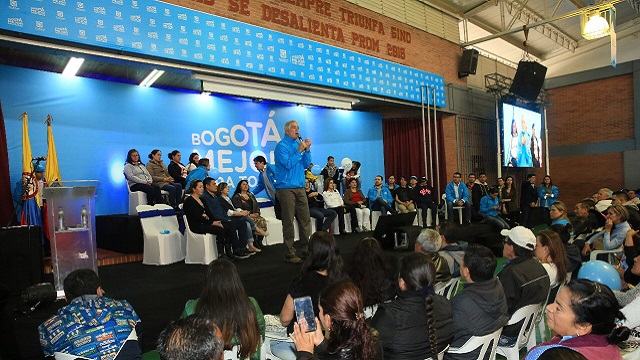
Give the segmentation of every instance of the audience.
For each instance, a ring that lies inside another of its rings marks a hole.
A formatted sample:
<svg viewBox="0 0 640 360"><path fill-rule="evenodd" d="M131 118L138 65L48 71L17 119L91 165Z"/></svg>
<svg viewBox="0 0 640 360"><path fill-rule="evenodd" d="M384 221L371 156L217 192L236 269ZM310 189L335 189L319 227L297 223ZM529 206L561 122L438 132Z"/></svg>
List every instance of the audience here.
<svg viewBox="0 0 640 360"><path fill-rule="evenodd" d="M232 200L233 206L240 209L245 210L249 212L249 217L253 220L256 225L255 229L253 231L260 236L268 236L269 234L267 230L267 221L260 215L260 206L254 194L249 191L248 181L243 179L238 182Z"/></svg>
<svg viewBox="0 0 640 360"><path fill-rule="evenodd" d="M210 170L210 163L209 159L205 158L200 158L198 161L198 167L190 171L187 176L186 182L189 186L193 180L203 180L207 177L209 177L208 171Z"/></svg>
<svg viewBox="0 0 640 360"><path fill-rule="evenodd" d="M535 174L532 173L527 175L527 180L522 183L520 194L521 224L525 227L530 228L537 224L531 224L530 213L531 215L531 209L538 206L538 195L535 186L536 178Z"/></svg>
<svg viewBox="0 0 640 360"><path fill-rule="evenodd" d="M318 316L316 320L316 331L307 334L307 323L301 324L297 323L291 336L295 344L297 351L296 360L323 359L369 360L382 360L382 351L379 343L372 333L364 318L362 295L356 286L348 281L341 281L331 285L320 294ZM321 324L326 330L327 336L323 336Z"/></svg>
<svg viewBox="0 0 640 360"><path fill-rule="evenodd" d="M449 264L445 258L440 255L439 251L442 244L442 240L440 235L437 231L430 229L423 229L418 236L414 248L415 252L427 256L433 264L435 268L435 284L444 283L451 279L451 274L449 268Z"/></svg>
<svg viewBox="0 0 640 360"><path fill-rule="evenodd" d="M629 329L624 326L619 326L619 321L625 320L624 316L620 311L618 302L612 291L607 286L585 279L571 281L565 286L561 288L554 303L548 305L546 309L547 326L557 334L551 340L540 344L531 350L529 354L535 353L536 349L547 345L560 344L576 350L590 360L602 359L613 360L622 360L620 350L617 344L627 339L629 335Z"/></svg>
<svg viewBox="0 0 640 360"><path fill-rule="evenodd" d="M320 194L312 189L310 180L306 178L305 185L305 191L308 201L310 216L316 220L316 229L318 230L329 231L332 224L338 215L334 210L325 208L323 195Z"/></svg>
<svg viewBox="0 0 640 360"><path fill-rule="evenodd" d="M148 171L153 181L160 189L168 192L169 202L177 211L179 205L182 201L182 186L174 178L170 176L166 166L161 159L162 153L160 150L154 148L148 156L150 160L146 165Z"/></svg>
<svg viewBox="0 0 640 360"><path fill-rule="evenodd" d="M453 219L453 206L459 206L463 207L463 211L462 211L464 223L470 223L471 215L471 208L469 202L469 194L466 185L461 184L462 175L458 172L453 173L453 181L447 184L445 191L446 197L445 196L448 215L448 219Z"/></svg>
<svg viewBox="0 0 640 360"><path fill-rule="evenodd" d="M334 156L328 156L326 165L321 172L323 178L326 185L326 180L333 179L336 190L340 191L340 171L338 167L335 163Z"/></svg>
<svg viewBox="0 0 640 360"><path fill-rule="evenodd" d="M628 217L628 212L624 206L620 205L611 205L607 210L607 220L605 225L605 229L600 232L593 235L586 240L582 252L582 256L587 256L593 249L598 250L608 250L615 249L623 245L627 232L631 229L627 221Z"/></svg>
<svg viewBox="0 0 640 360"><path fill-rule="evenodd" d="M423 359L436 358L437 354L450 344L452 337L452 310L448 299L434 293L435 277L435 269L433 264L425 254L414 253L404 257L401 264L400 275L398 280L399 292L397 299L389 303L381 304L371 322L371 326L378 330L385 360Z"/></svg>
<svg viewBox="0 0 640 360"><path fill-rule="evenodd" d="M514 184L514 178L511 176L507 176L505 183L505 185L502 189L500 199L502 203L502 209L501 214L505 216L509 221L510 227L517 226L520 220L520 195L517 190Z"/></svg>
<svg viewBox="0 0 640 360"><path fill-rule="evenodd" d="M496 188L491 188L488 194L483 197L480 202L479 210L484 219L495 228L499 230L506 229L510 228L507 222L499 216L500 205L498 197L500 191Z"/></svg>
<svg viewBox="0 0 640 360"><path fill-rule="evenodd" d="M628 222L631 228L635 230L640 230L640 213L637 205L630 201L627 192L623 191L615 191L613 195L612 205L624 205L628 213Z"/></svg>
<svg viewBox="0 0 640 360"><path fill-rule="evenodd" d="M387 214L389 212L393 214L397 212L391 205L393 201L393 198L388 188L388 187L383 186L383 177L379 175L374 178L374 186L369 189L367 196L369 200L369 204L371 211L381 211L383 215Z"/></svg>
<svg viewBox="0 0 640 360"><path fill-rule="evenodd" d="M347 211L344 205L343 199L339 192L336 188L336 181L331 178L324 180L324 190L322 194L325 204L325 208L335 211L337 213L339 232L341 235L346 233L345 226L345 215ZM353 214L352 212L351 219L355 214L355 207L351 207Z"/></svg>
<svg viewBox="0 0 640 360"><path fill-rule="evenodd" d="M356 218L354 220L354 212L350 209L352 229L354 232L371 231L370 220L370 210L367 204L368 199L364 195L362 191L358 187L358 182L354 177L346 181L347 187L344 192L343 201L346 207L355 209Z"/></svg>
<svg viewBox="0 0 640 360"><path fill-rule="evenodd" d="M128 150L128 152L124 170L124 174L127 181L127 184L132 192L137 191L143 191L146 195L148 205L154 205L157 203L163 203L160 187L156 184L153 183L153 180L144 163L141 162L139 152L135 149Z"/></svg>
<svg viewBox="0 0 640 360"><path fill-rule="evenodd" d="M640 283L640 258L637 244L640 243L640 238L635 230L629 230L625 238L624 249L625 261L627 269L625 271L622 267L623 273L623 279L626 284L635 287ZM633 241L637 239L639 241Z"/></svg>
<svg viewBox="0 0 640 360"><path fill-rule="evenodd" d="M63 282L65 299L70 303L58 310L56 314L41 324L38 328L41 347L46 359L54 359L56 353L61 353L93 359L139 359L141 355L141 349L137 339L136 332L140 332L140 320L133 308L126 300L116 300L105 297L99 277L93 269L79 269L73 271L66 276Z"/></svg>
<svg viewBox="0 0 640 360"><path fill-rule="evenodd" d="M503 250L503 255L507 261L498 276L506 296L509 317L513 315L517 310L527 305L543 303L547 298L550 288L550 280L547 272L537 259L534 259L533 254L536 244L536 238L532 231L522 226L517 226L510 230L502 230L501 234L505 236ZM521 326L521 322L516 324L505 326L500 337L500 345L509 346L515 343Z"/></svg>
<svg viewBox="0 0 640 360"><path fill-rule="evenodd" d="M468 186L472 201L471 202L476 214L480 214L481 199L487 195L489 190L489 186L487 182L487 175L484 173L479 173L477 180L474 174L469 174L469 182Z"/></svg>
<svg viewBox="0 0 640 360"><path fill-rule="evenodd" d="M604 227L607 218L599 212L590 207L590 204L584 200L575 205L574 210L575 217L573 220L573 242L581 248L584 246L584 242L586 238L597 232L599 228Z"/></svg>
<svg viewBox="0 0 640 360"><path fill-rule="evenodd" d="M199 297L193 300L188 300L182 313L182 318L195 314L205 317L220 325L221 338L225 348L229 349L234 346L239 345L239 358L244 359L259 360L261 339L265 332L265 321L261 310L256 300L247 296L240 277L234 264L225 259L218 259L211 262L208 266L204 281L204 285Z"/></svg>
<svg viewBox="0 0 640 360"><path fill-rule="evenodd" d="M195 153L190 154L189 159L189 161L186 167L188 173L198 167L199 155L200 154L193 152ZM187 185L188 187L188 182Z"/></svg>
<svg viewBox="0 0 640 360"><path fill-rule="evenodd" d="M588 360L584 355L580 354L577 350L557 344L553 344L537 348L526 356L525 360Z"/></svg>
<svg viewBox="0 0 640 360"><path fill-rule="evenodd" d="M230 197L230 190L228 185L226 182L222 182L217 185L216 194L219 199L219 201L226 213L228 219L239 219L244 221L246 226L248 227L246 232L237 231L242 242L246 241L250 253L254 254L262 251L253 244L255 240L253 236L253 232L256 232L256 224L250 216L249 217L250 211L241 209L235 207Z"/></svg>
<svg viewBox="0 0 640 360"><path fill-rule="evenodd" d="M181 162L181 154L178 150L174 150L168 154L168 159L169 157L170 162L168 166L168 172L171 177L177 182L181 184L182 189L186 189L187 185L185 180L188 172L185 166Z"/></svg>
<svg viewBox="0 0 640 360"><path fill-rule="evenodd" d="M463 259L465 251L468 245L467 242L457 240L457 224L450 220L448 220L440 224L436 229L439 233L442 240L442 246L439 252L440 255L447 260L452 277L460 277L460 265Z"/></svg>
<svg viewBox="0 0 640 360"><path fill-rule="evenodd" d="M622 325L630 329L631 331L629 338L624 342L619 344L624 359L632 360L637 359L640 352L640 287L636 287L626 292L615 292L615 295L620 305L622 314L626 317L622 324Z"/></svg>
<svg viewBox="0 0 640 360"><path fill-rule="evenodd" d="M413 190L413 197L416 208L421 209L422 223L422 228L427 228L427 218L428 210L431 209L431 227L436 227L437 211L436 203L438 202L437 196L433 188L429 185L426 177L422 177L418 185Z"/></svg>
<svg viewBox="0 0 640 360"><path fill-rule="evenodd" d="M600 212L604 213L612 203L612 192L613 191L608 188L602 188L596 193L598 194L597 201L595 205L595 209Z"/></svg>
<svg viewBox="0 0 640 360"><path fill-rule="evenodd" d="M223 342L220 338L222 335L219 329L210 318L202 316L192 315L176 321L172 321L160 334L157 343L157 350L161 360L223 360L224 346Z"/></svg>
<svg viewBox="0 0 640 360"><path fill-rule="evenodd" d="M451 348L458 348L465 344L472 336L481 336L489 334L503 327L509 321L508 308L504 292L501 284L494 275L497 264L497 260L490 249L482 245L472 244L465 252L460 272L466 282L462 290L450 300L453 311L453 340L451 344ZM467 360L478 359L480 348L475 351L464 354L457 354L445 353L445 359L454 360Z"/></svg>
<svg viewBox="0 0 640 360"><path fill-rule="evenodd" d="M563 244L566 257L567 261L567 273L571 273L573 278L577 278L578 272L582 264L581 249L574 243L570 242L571 237L570 232L569 225L559 225L551 225L548 230L555 232L559 237Z"/></svg>
<svg viewBox="0 0 640 360"><path fill-rule="evenodd" d="M396 188L395 195L395 202L398 212L403 213L411 212L416 210L415 204L413 200L413 196L412 191L408 186L406 179L404 177L400 177L400 187Z"/></svg>
<svg viewBox="0 0 640 360"><path fill-rule="evenodd" d="M539 203L543 211L543 216L544 222L548 225L550 225L550 214L551 206L557 201L558 197L558 188L554 186L551 179L549 175L545 175L542 184L538 187L538 191Z"/></svg>
<svg viewBox="0 0 640 360"><path fill-rule="evenodd" d="M550 207L549 214L551 221L550 225L554 225L557 224L562 225L566 225L571 224L567 214L569 212L565 203L561 201L555 201Z"/></svg>
<svg viewBox="0 0 640 360"><path fill-rule="evenodd" d="M385 257L378 241L374 238L370 237L366 237L359 242L350 258L348 269L348 273L351 279L358 287L362 293L365 309L378 305L392 299L396 295L397 279L397 274L394 273L394 268Z"/></svg>
<svg viewBox="0 0 640 360"><path fill-rule="evenodd" d="M324 231L318 231L311 235L309 246L309 254L302 266L301 272L290 284L284 304L280 313L280 320L283 326L287 327L287 334L293 333L296 316L294 309L294 298L310 296L314 307L314 314L319 314L318 301L319 295L325 287L333 283L347 278L339 250L333 235ZM271 340L271 350L274 355L283 360L292 360L296 359L292 342Z"/></svg>
<svg viewBox="0 0 640 360"><path fill-rule="evenodd" d="M535 256L547 272L550 280L551 293L547 302L552 302L555 297L556 288L566 282L567 272L567 260L562 241L556 232L549 230L542 230L536 237L536 246L534 252Z"/></svg>

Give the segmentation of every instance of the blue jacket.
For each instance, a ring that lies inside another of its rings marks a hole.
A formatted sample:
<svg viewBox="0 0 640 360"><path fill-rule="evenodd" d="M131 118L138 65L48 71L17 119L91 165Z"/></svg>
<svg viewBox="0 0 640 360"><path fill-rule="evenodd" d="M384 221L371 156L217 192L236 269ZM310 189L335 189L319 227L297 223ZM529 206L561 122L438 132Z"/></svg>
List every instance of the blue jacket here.
<svg viewBox="0 0 640 360"><path fill-rule="evenodd" d="M213 216L212 221L217 221L230 220L224 208L220 203L218 197L210 194L206 190L200 198L209 210Z"/></svg>
<svg viewBox="0 0 640 360"><path fill-rule="evenodd" d="M491 198L490 195L486 195L481 199L480 206L480 213L484 216L490 216L497 217L499 212L491 207L499 206L499 198L497 197L494 199Z"/></svg>
<svg viewBox="0 0 640 360"><path fill-rule="evenodd" d="M460 182L458 191L460 196L456 199L454 187L454 183L453 181L448 184L447 185L445 190L446 196L446 201L448 202L452 202L456 200L463 200L465 203L468 202L469 197L469 193L466 184Z"/></svg>
<svg viewBox="0 0 640 360"><path fill-rule="evenodd" d="M388 187L383 184L381 188L381 196L384 201L385 199L387 203L391 206L392 202L393 202L393 198L390 191ZM374 185L374 187L370 188L368 192L367 197L369 200L369 205L371 208L371 206L376 199L377 197L377 190Z"/></svg>
<svg viewBox="0 0 640 360"><path fill-rule="evenodd" d="M259 172L258 177L258 183L256 187L252 191L253 194L256 195L262 191L267 189L264 181L263 172ZM272 166L266 164L263 171L266 172L268 179L275 189L275 178L276 176ZM275 201L269 194L267 190L265 193L270 200Z"/></svg>
<svg viewBox="0 0 640 360"><path fill-rule="evenodd" d="M193 180L197 179L202 181L203 180L207 177L209 176L206 167L202 166L199 166L189 172L185 180L185 181L187 188L188 188L192 180Z"/></svg>
<svg viewBox="0 0 640 360"><path fill-rule="evenodd" d="M298 151L298 147L301 142L297 139L293 139L286 136L276 145L275 152L275 189L285 189L304 188L305 184L305 169L311 164L311 155L309 151Z"/></svg>
<svg viewBox="0 0 640 360"><path fill-rule="evenodd" d="M557 187L552 185L551 189L551 193L545 200L545 194L549 194L546 187L545 188L543 184L538 187L538 196L540 199L540 206L549 209L551 205L557 201L558 195L559 192Z"/></svg>

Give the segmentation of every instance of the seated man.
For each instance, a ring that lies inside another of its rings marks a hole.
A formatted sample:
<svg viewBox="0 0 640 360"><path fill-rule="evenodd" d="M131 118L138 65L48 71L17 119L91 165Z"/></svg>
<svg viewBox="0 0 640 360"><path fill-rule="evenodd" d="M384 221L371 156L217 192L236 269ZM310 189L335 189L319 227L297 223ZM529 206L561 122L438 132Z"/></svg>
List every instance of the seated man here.
<svg viewBox="0 0 640 360"><path fill-rule="evenodd" d="M468 243L464 241L458 241L456 235L456 229L458 225L454 222L449 220L439 225L436 229L440 234L442 241L442 246L439 252L440 255L447 260L452 277L460 277L460 264L462 263L465 251L468 247Z"/></svg>
<svg viewBox="0 0 640 360"><path fill-rule="evenodd" d="M461 184L462 175L458 172L453 173L453 181L448 184L447 185L445 190L447 211L449 219L453 219L453 206L460 206L464 207L462 212L463 216L462 220L466 223L470 223L471 215L471 208L469 202L469 193L465 184Z"/></svg>
<svg viewBox="0 0 640 360"><path fill-rule="evenodd" d="M625 191L617 191L613 193L612 205L619 204L625 206L629 214L627 221L633 230L640 230L640 212L638 206L634 203L629 200L629 194Z"/></svg>
<svg viewBox="0 0 640 360"><path fill-rule="evenodd" d="M435 193L433 188L429 185L426 177L422 177L418 185L413 190L413 198L417 208L419 208L423 211L421 212L423 229L427 227L427 217L428 209L431 209L431 220L432 218L431 226L435 227L436 223L437 213L437 208L436 204L433 200L437 201L437 196Z"/></svg>
<svg viewBox="0 0 640 360"><path fill-rule="evenodd" d="M175 321L173 321L159 334L157 349L161 360L181 360L185 359L196 360L222 360L224 353L224 344L221 339L222 335L218 327L209 318L202 316L194 315Z"/></svg>
<svg viewBox="0 0 640 360"><path fill-rule="evenodd" d="M324 208L324 203L322 195L312 189L309 179L306 179L305 187L305 191L307 195L310 215L312 218L316 219L316 230L328 231L334 221L338 215L334 210Z"/></svg>
<svg viewBox="0 0 640 360"><path fill-rule="evenodd" d="M428 256L434 264L436 272L435 277L435 284L449 281L451 278L451 274L449 270L449 266L447 262L438 252L441 246L442 241L440 235L435 230L429 229L423 229L420 233L416 241L414 248L415 252L424 254Z"/></svg>
<svg viewBox="0 0 640 360"><path fill-rule="evenodd" d="M611 190L607 188L601 188L598 192L598 200L596 204L595 205L595 209L600 212L602 213L606 211L608 207L612 204L612 190Z"/></svg>
<svg viewBox="0 0 640 360"><path fill-rule="evenodd" d="M488 194L483 197L480 202L480 212L485 220L499 230L505 229L509 229L509 226L507 222L499 216L498 212L500 209L500 205L498 197L499 192L497 188L491 188Z"/></svg>
<svg viewBox="0 0 640 360"><path fill-rule="evenodd" d="M375 178L373 187L369 189L367 196L369 200L370 206L371 211L381 211L384 216L389 212L395 215L396 211L392 206L393 198L390 191L389 191L388 187L384 186L382 176L378 175Z"/></svg>
<svg viewBox="0 0 640 360"><path fill-rule="evenodd" d="M536 244L536 238L531 230L522 226L517 226L510 230L502 230L501 234L506 237L503 242L503 256L508 259L498 276L506 297L508 309L508 315L512 316L517 310L527 305L543 303L547 298L550 288L550 279L547 272L541 264L533 255ZM500 339L500 346L509 346L515 343L522 324L518 323L504 327Z"/></svg>
<svg viewBox="0 0 640 360"><path fill-rule="evenodd" d="M508 308L504 292L501 284L493 274L497 265L496 258L490 249L482 245L473 244L466 250L460 272L466 281L463 290L453 297L451 301L453 312L453 330L454 338L451 344L452 349L460 347L473 336L481 336L489 334L503 327L509 321ZM445 359L474 359L478 358L480 347L475 352L464 354L445 354Z"/></svg>
<svg viewBox="0 0 640 360"><path fill-rule="evenodd" d="M47 320L38 327L40 341L45 358L53 359L56 352L79 356L92 359L141 359L141 349L137 340L136 329L139 328L140 320L131 305L125 300L116 300L104 297L99 277L92 269L79 269L70 273L64 280L64 286L65 298L70 304L58 310L57 314Z"/></svg>

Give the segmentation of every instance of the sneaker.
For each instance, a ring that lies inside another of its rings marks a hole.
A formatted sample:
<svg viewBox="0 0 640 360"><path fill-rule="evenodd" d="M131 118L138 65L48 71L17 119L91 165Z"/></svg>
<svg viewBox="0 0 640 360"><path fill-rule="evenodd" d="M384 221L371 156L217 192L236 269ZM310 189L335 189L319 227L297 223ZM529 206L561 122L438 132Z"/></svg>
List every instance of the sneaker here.
<svg viewBox="0 0 640 360"><path fill-rule="evenodd" d="M234 251L233 254L236 259L246 259L250 257L251 255L248 253L242 250L236 250L238 251Z"/></svg>
<svg viewBox="0 0 640 360"><path fill-rule="evenodd" d="M285 262L294 264L298 264L302 263L303 260L299 257L293 253L292 253L285 256Z"/></svg>

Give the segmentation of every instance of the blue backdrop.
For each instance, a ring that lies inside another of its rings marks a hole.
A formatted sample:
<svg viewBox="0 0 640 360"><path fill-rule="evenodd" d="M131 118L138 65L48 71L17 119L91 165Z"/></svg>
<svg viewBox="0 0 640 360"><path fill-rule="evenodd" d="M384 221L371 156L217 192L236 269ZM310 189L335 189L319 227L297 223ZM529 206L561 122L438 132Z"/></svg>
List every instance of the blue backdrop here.
<svg viewBox="0 0 640 360"><path fill-rule="evenodd" d="M283 126L286 121L295 120L299 122L302 136L311 138L313 163L324 166L328 155L334 156L338 164L345 157L362 162L363 188L371 186L375 175L384 173L381 114L375 113L303 107L275 102L255 103L247 99L200 95L76 77L65 77L59 74L0 65L0 98L5 118L12 184L18 181L21 171L22 142L20 114L28 112L31 144L34 157L46 155L46 126L43 122L49 113L54 117L53 128L61 172L63 180L96 179L102 181L96 203L97 215L127 213L128 199L125 180L122 173L127 151L136 147L145 163L152 148L163 151L163 161L168 164L167 154L174 149L181 151L185 165L189 154L194 151L212 160L219 173L219 179L235 184L240 178L248 178L251 186L255 186L257 173L251 159L261 153L272 163L274 146L284 135Z"/></svg>

